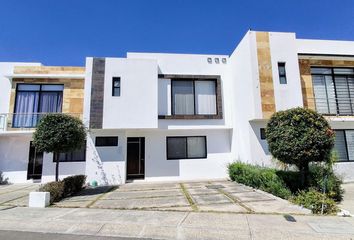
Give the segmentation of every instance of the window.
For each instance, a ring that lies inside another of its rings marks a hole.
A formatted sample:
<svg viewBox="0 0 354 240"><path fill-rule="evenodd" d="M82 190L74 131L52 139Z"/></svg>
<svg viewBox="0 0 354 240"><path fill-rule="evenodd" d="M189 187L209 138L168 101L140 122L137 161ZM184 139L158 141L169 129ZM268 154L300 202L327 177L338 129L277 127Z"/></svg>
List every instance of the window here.
<svg viewBox="0 0 354 240"><path fill-rule="evenodd" d="M66 153L59 153L59 162L82 162L86 161L86 142L83 147L81 149L74 151ZM55 162L55 158L53 158L53 162Z"/></svg>
<svg viewBox="0 0 354 240"><path fill-rule="evenodd" d="M260 128L260 136L261 140L265 140L266 139L266 135L265 128Z"/></svg>
<svg viewBox="0 0 354 240"><path fill-rule="evenodd" d="M113 77L112 82L112 96L120 96L120 77Z"/></svg>
<svg viewBox="0 0 354 240"><path fill-rule="evenodd" d="M279 78L280 84L287 84L286 71L285 66L285 62L278 62L278 66Z"/></svg>
<svg viewBox="0 0 354 240"><path fill-rule="evenodd" d="M207 156L207 148L206 137L204 136L192 136L190 137L167 137L167 158L168 160L173 159L187 159L206 158Z"/></svg>
<svg viewBox="0 0 354 240"><path fill-rule="evenodd" d="M335 130L336 135L335 140L335 144L334 148L336 151L338 155L339 161L354 161L354 130Z"/></svg>
<svg viewBox="0 0 354 240"><path fill-rule="evenodd" d="M216 100L216 80L185 80L187 79L179 80L176 79L171 81L172 89L172 115L217 115Z"/></svg>
<svg viewBox="0 0 354 240"><path fill-rule="evenodd" d="M118 146L118 137L111 136L109 137L96 137L95 146L102 147Z"/></svg>
<svg viewBox="0 0 354 240"><path fill-rule="evenodd" d="M354 115L354 68L326 68L312 67L311 70L314 92L316 110L322 114L339 115Z"/></svg>
<svg viewBox="0 0 354 240"><path fill-rule="evenodd" d="M53 84L49 85L50 84L17 84L14 113L13 120L13 124L12 122L14 128L32 128L36 126L41 117L43 113L62 112L62 100L64 85Z"/></svg>

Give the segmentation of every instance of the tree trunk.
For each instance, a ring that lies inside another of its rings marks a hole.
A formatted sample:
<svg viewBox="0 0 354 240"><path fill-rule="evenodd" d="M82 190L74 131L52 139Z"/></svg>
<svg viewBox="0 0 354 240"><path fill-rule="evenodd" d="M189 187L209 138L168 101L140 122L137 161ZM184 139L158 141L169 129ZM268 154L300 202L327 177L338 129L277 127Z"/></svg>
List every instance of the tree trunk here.
<svg viewBox="0 0 354 240"><path fill-rule="evenodd" d="M301 178L301 185L303 189L307 188L308 186L308 182L309 168L308 164L305 164L299 167Z"/></svg>
<svg viewBox="0 0 354 240"><path fill-rule="evenodd" d="M54 153L55 160L56 164L55 177L55 181L58 182L59 180L59 155L58 153Z"/></svg>

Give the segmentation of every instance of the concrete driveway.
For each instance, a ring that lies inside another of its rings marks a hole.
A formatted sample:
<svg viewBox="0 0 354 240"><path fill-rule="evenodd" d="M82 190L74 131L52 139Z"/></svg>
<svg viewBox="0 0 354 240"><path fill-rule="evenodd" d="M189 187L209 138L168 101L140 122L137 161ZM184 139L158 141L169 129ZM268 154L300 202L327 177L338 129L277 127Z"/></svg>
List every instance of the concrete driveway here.
<svg viewBox="0 0 354 240"><path fill-rule="evenodd" d="M301 208L275 196L246 186L225 180L226 181L208 181L188 182L144 183L132 183L123 185L116 188L108 187L102 187L94 189L88 189L76 196L70 197L54 205L58 207L72 207L89 208L112 209L147 210L170 211L209 212L259 213L302 214L310 214L309 210Z"/></svg>
<svg viewBox="0 0 354 240"><path fill-rule="evenodd" d="M16 184L4 185L0 185L0 204L1 208L3 208L11 206L28 206L29 191L30 192L35 191L39 188L40 184L35 184L31 183L29 184Z"/></svg>

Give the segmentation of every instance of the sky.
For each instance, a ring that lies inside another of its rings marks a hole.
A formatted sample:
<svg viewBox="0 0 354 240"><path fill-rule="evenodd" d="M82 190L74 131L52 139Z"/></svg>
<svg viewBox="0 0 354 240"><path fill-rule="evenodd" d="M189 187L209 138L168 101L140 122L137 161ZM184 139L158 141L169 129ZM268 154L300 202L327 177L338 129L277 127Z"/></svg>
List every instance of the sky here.
<svg viewBox="0 0 354 240"><path fill-rule="evenodd" d="M80 66L85 65L85 57L125 57L127 52L158 52L181 53L210 54L231 54L248 29L263 31L273 31L296 32L298 38L345 40L354 41L354 0L55 0L0 0L0 62L40 62L45 65Z"/></svg>

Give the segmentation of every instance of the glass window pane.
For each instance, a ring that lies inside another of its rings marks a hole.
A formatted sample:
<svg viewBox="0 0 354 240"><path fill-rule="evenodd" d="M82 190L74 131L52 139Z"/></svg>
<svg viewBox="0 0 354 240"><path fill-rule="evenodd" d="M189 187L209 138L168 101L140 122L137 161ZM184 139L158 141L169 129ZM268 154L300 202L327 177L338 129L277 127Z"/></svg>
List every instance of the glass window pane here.
<svg viewBox="0 0 354 240"><path fill-rule="evenodd" d="M287 82L287 80L285 76L280 76L279 79L280 84L286 84Z"/></svg>
<svg viewBox="0 0 354 240"><path fill-rule="evenodd" d="M107 146L118 146L118 137L96 137L95 146L103 147L105 146L109 147Z"/></svg>
<svg viewBox="0 0 354 240"><path fill-rule="evenodd" d="M352 113L351 107L351 103L349 91L348 84L346 76L335 76L335 86L337 97L337 102L338 106L339 114L344 115L351 115Z"/></svg>
<svg viewBox="0 0 354 240"><path fill-rule="evenodd" d="M168 137L167 140L167 158L170 159L183 159L187 158L186 139L187 138L181 137Z"/></svg>
<svg viewBox="0 0 354 240"><path fill-rule="evenodd" d="M334 147L338 155L339 160L342 161L347 161L348 159L347 151L345 141L344 135L344 131L342 130L336 130L335 133L336 133L335 140L335 145Z"/></svg>
<svg viewBox="0 0 354 240"><path fill-rule="evenodd" d="M196 112L198 114L204 114L213 115L217 114L216 105L216 85L215 81L195 81L195 92Z"/></svg>
<svg viewBox="0 0 354 240"><path fill-rule="evenodd" d="M332 72L331 68L311 68L311 73L314 74L332 74Z"/></svg>
<svg viewBox="0 0 354 240"><path fill-rule="evenodd" d="M350 74L348 75L354 74L354 69L352 68L334 68L333 70L335 74L348 74L346 75Z"/></svg>
<svg viewBox="0 0 354 240"><path fill-rule="evenodd" d="M42 85L42 91L63 91L64 87L64 85L57 85L51 84L49 85Z"/></svg>
<svg viewBox="0 0 354 240"><path fill-rule="evenodd" d="M17 86L17 90L22 91L39 91L40 89L40 85L30 84L18 84Z"/></svg>
<svg viewBox="0 0 354 240"><path fill-rule="evenodd" d="M206 146L205 137L189 137L187 138L188 150L188 158L206 158Z"/></svg>
<svg viewBox="0 0 354 240"><path fill-rule="evenodd" d="M194 96L193 81L174 80L173 82L172 80L172 96L174 105L173 108L173 114L178 115L194 115Z"/></svg>
<svg viewBox="0 0 354 240"><path fill-rule="evenodd" d="M114 80L114 85L115 89L116 87L120 87L120 80Z"/></svg>
<svg viewBox="0 0 354 240"><path fill-rule="evenodd" d="M347 130L346 133L347 149L349 157L350 162L351 161L354 161L354 130Z"/></svg>
<svg viewBox="0 0 354 240"><path fill-rule="evenodd" d="M113 96L120 96L120 88L114 88L113 91Z"/></svg>

